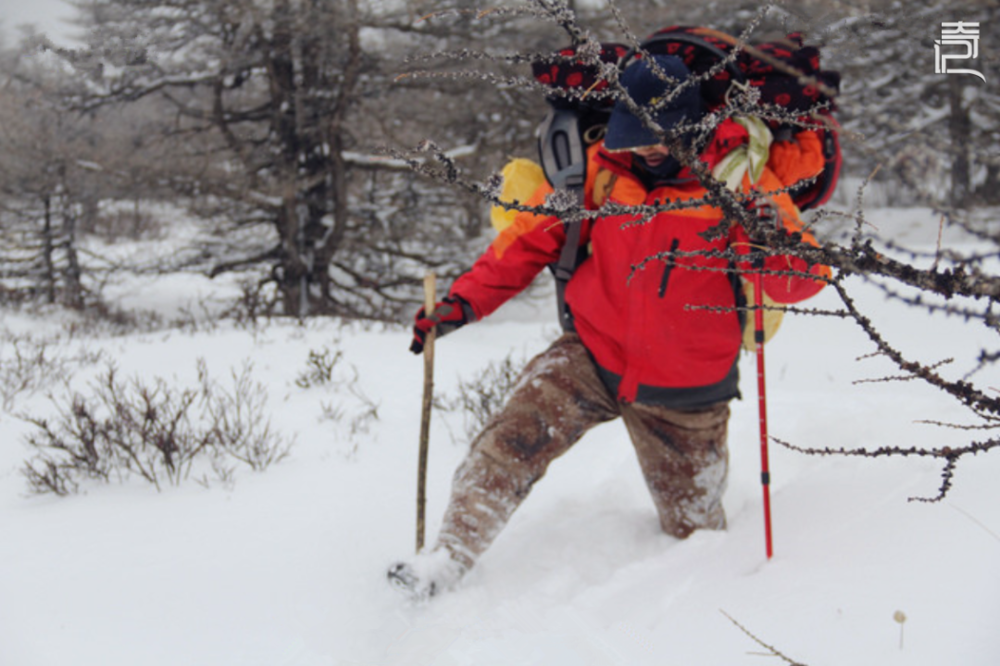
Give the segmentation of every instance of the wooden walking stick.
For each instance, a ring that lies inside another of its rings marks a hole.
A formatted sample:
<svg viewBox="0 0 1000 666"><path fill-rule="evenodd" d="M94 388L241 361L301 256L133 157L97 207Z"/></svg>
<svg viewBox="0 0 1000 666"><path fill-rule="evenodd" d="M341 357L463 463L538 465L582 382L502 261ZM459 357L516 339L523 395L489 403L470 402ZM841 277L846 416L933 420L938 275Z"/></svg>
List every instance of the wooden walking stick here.
<svg viewBox="0 0 1000 666"><path fill-rule="evenodd" d="M427 466L429 447L429 434L433 392L434 347L436 328L432 328L427 334L423 349L424 365L424 379L419 447L417 490L417 501L416 552L420 552L424 546ZM436 280L434 272L428 272L424 279L425 313L429 318L433 313L436 299Z"/></svg>

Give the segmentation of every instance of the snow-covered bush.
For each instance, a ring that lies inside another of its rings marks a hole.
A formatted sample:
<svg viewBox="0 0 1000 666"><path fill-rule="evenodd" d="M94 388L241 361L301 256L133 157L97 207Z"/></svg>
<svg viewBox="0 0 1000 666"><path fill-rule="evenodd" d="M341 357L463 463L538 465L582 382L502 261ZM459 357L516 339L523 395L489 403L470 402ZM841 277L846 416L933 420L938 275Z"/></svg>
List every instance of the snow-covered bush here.
<svg viewBox="0 0 1000 666"><path fill-rule="evenodd" d="M307 368L299 374L295 382L298 387L306 389L313 386L330 384L334 379L334 372L337 365L343 357L343 353L339 350L334 352L325 347L320 350L310 350L307 359Z"/></svg>
<svg viewBox="0 0 1000 666"><path fill-rule="evenodd" d="M326 388L336 397L336 401L321 401L321 420L331 422L337 426L336 437L345 439L352 444L351 453L356 452L359 444L358 437L368 435L374 423L379 420L379 403L371 399L360 387L358 369L352 365L343 363L344 354L342 350L325 346L318 350L310 349L306 361L306 368L296 377L295 384L302 389Z"/></svg>
<svg viewBox="0 0 1000 666"><path fill-rule="evenodd" d="M76 392L62 400L55 400L56 420L27 416L23 417L39 429L26 438L35 455L21 467L32 492L65 495L77 492L82 481L119 482L137 475L160 490L164 484L177 485L191 477L193 470L201 474L195 478L207 485L211 480L231 482L236 466L245 465L258 472L286 457L292 444L271 429L265 410L267 399L266 387L251 380L251 365L233 373L233 387L228 390L209 377L203 361L198 362L199 388L174 389L163 378L122 380L111 366L100 376L89 395Z"/></svg>
<svg viewBox="0 0 1000 666"><path fill-rule="evenodd" d="M464 434L467 441L471 441L485 426L504 404L514 388L521 370L527 361L524 357L514 361L513 352L499 361L491 362L471 379L460 379L456 397L443 397L438 406L446 411L461 411L464 419Z"/></svg>
<svg viewBox="0 0 1000 666"><path fill-rule="evenodd" d="M68 354L61 350L52 340L24 335L5 333L0 336L0 406L6 411L12 411L19 397L31 395L49 386L57 379L64 379L72 374L75 368L83 364L92 364L100 359L102 353L83 350L73 354Z"/></svg>

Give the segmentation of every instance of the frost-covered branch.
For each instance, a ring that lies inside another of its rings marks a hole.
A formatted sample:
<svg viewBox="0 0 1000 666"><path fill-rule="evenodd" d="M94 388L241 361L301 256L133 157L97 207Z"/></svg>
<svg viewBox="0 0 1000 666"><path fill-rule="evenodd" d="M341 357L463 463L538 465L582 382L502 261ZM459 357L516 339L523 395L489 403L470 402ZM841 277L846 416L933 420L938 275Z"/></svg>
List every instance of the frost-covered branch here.
<svg viewBox="0 0 1000 666"><path fill-rule="evenodd" d="M771 439L789 450L809 455L830 455L873 458L888 457L923 457L940 459L945 462L941 472L942 482L937 495L933 497L911 497L909 501L938 502L943 499L951 488L955 470L958 460L963 457L991 451L1000 448L1000 439L992 439L981 442L974 442L964 446L935 448L886 446L870 449L837 447L815 448L799 447L775 438ZM993 428L1000 427L997 423Z"/></svg>

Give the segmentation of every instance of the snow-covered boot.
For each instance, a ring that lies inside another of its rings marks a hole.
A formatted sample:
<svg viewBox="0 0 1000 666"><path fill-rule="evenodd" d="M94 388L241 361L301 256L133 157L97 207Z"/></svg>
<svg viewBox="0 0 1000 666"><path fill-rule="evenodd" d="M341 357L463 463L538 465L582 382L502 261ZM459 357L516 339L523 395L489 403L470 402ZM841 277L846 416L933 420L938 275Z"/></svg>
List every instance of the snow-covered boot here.
<svg viewBox="0 0 1000 666"><path fill-rule="evenodd" d="M409 560L393 564L387 572L388 581L396 589L411 599L417 601L425 601L438 594L454 587L464 575L467 569L452 558L446 549L441 548L428 552L422 553Z"/></svg>

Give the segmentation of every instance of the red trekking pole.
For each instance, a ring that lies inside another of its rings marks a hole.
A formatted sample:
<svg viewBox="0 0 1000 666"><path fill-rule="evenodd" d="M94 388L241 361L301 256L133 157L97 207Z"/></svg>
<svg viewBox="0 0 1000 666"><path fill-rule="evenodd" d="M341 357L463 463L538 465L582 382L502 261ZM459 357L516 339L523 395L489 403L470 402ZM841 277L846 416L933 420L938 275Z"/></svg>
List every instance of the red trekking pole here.
<svg viewBox="0 0 1000 666"><path fill-rule="evenodd" d="M769 560L773 555L772 532L770 508L770 496L769 492L770 480L768 454L768 441L765 376L764 341L765 337L764 328L764 320L762 279L763 261L759 265L759 270L753 273L753 281L755 308L754 312L755 326L755 349L757 361L758 394L761 456L761 478L763 493L763 501L765 528L766 554Z"/></svg>

